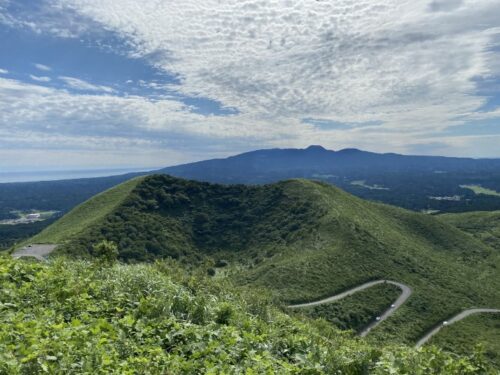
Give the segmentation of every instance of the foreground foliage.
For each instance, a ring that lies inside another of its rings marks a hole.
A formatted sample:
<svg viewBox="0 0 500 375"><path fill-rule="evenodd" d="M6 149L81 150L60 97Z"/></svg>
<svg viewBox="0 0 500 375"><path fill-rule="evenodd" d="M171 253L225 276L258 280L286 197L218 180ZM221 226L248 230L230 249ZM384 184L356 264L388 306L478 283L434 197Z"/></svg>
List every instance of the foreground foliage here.
<svg viewBox="0 0 500 375"><path fill-rule="evenodd" d="M456 353L470 353L479 345L486 359L496 366L500 368L500 314L478 314L470 317L464 320L443 328L440 333L431 339L430 343L449 350L453 350ZM474 336L479 344L476 344L469 339Z"/></svg>
<svg viewBox="0 0 500 375"><path fill-rule="evenodd" d="M387 279L404 283L413 289L412 295L402 307L370 334L382 342L403 342L412 345L431 328L466 308L481 307L500 308L499 253L468 234L433 217L362 200L324 183L301 180L293 180L265 186L219 185L183 180L167 176L158 175L135 179L98 195L66 215L33 239L31 243L48 242L61 244L58 251L77 257L97 256L95 246L104 240L117 244L120 260L128 262L149 261L170 257L178 259L189 266L212 260L229 263L223 270L210 269L212 275L221 271L239 285L265 288L286 303L308 302L327 297L371 280ZM323 307L312 316L322 316L340 327L358 329L386 308L387 303L371 298L359 303L360 294L342 311L329 306Z"/></svg>
<svg viewBox="0 0 500 375"><path fill-rule="evenodd" d="M98 263L57 259L48 265L0 258L0 374L36 374L40 373L63 374L192 374L196 373L219 374L237 373L254 374L298 373L307 374L493 374L478 354L467 357L458 357L432 347L420 350L396 346L383 348L374 346L333 329L324 321L303 321L287 316L271 306L262 293L228 291L230 286L195 274L188 275L171 263L157 263L153 265L119 265L101 268Z"/></svg>

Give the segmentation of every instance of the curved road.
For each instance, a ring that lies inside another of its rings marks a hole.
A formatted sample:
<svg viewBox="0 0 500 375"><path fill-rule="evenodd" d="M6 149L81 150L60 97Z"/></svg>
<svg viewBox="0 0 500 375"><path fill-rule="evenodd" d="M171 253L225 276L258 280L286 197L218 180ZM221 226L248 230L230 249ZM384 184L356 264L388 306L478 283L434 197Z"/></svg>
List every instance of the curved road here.
<svg viewBox="0 0 500 375"><path fill-rule="evenodd" d="M478 309L473 309L465 310L448 320L446 325L442 324L436 327L430 331L419 340L416 345L417 348L420 347L428 341L429 341L431 337L438 333L443 327L450 325L459 321L471 315L481 313L500 313L500 309L480 308L476 308Z"/></svg>
<svg viewBox="0 0 500 375"><path fill-rule="evenodd" d="M286 306L289 308L295 308L312 307L337 301L352 295L358 292L380 284L391 284L396 286L401 289L402 293L392 305L380 315L380 319L371 322L359 335L362 337L366 336L370 331L384 321L406 302L412 292L411 288L404 284L388 280L378 280L365 283L341 293L321 300L305 303ZM481 313L500 313L500 309L481 308L465 310L448 320L446 325L442 324L434 328L425 335L417 342L416 347L420 347L427 342L444 327L452 324L466 318L471 315ZM57 245L50 245L34 244L15 251L11 257L18 258L28 256L34 257L42 261L46 260L46 256L50 254L55 249Z"/></svg>
<svg viewBox="0 0 500 375"><path fill-rule="evenodd" d="M293 305L289 305L288 308L296 308L311 307L323 304L325 304L340 300L351 295L379 284L391 284L396 286L402 290L401 294L393 304L394 307L391 306L380 315L380 319L372 322L359 334L362 337L366 336L370 331L384 321L400 307L401 307L410 296L412 292L411 288L404 284L388 280L378 280L369 282L348 290L344 292L324 299L307 303Z"/></svg>
<svg viewBox="0 0 500 375"><path fill-rule="evenodd" d="M20 249L11 254L13 258L29 257L33 257L41 261L46 260L46 256L50 254L56 247L58 245L48 244L34 244L23 247L22 249Z"/></svg>

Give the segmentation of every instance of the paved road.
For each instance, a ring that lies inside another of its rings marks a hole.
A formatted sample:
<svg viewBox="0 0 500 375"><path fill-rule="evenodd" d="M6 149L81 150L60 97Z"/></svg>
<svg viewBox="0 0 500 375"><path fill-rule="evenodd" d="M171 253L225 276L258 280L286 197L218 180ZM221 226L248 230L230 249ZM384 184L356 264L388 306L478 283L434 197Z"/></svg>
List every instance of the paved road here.
<svg viewBox="0 0 500 375"><path fill-rule="evenodd" d="M420 347L430 340L430 338L436 334L444 327L450 325L459 321L471 315L481 313L500 313L500 309L479 308L477 309L473 309L465 310L448 320L446 326L445 324L441 324L430 331L419 340L416 345L417 348Z"/></svg>
<svg viewBox="0 0 500 375"><path fill-rule="evenodd" d="M329 303L340 300L351 295L379 284L391 284L396 286L402 290L401 294L393 304L395 306L389 308L380 315L380 319L374 321L367 326L360 334L361 337L366 336L370 331L381 323L394 313L398 308L402 306L412 293L411 288L401 283L387 280L378 280L369 282L348 290L344 292L324 299L307 303L292 305L287 306L290 308L297 308L310 307Z"/></svg>
<svg viewBox="0 0 500 375"><path fill-rule="evenodd" d="M12 255L12 257L17 258L29 256L34 257L42 261L46 260L46 256L50 254L56 247L58 245L48 244L33 244L24 247L21 249L15 251Z"/></svg>

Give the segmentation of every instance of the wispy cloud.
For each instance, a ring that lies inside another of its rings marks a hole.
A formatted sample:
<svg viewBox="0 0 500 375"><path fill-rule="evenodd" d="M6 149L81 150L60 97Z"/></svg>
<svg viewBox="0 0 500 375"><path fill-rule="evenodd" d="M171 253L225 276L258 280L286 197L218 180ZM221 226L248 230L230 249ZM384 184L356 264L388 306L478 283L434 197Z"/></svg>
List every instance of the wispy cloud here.
<svg viewBox="0 0 500 375"><path fill-rule="evenodd" d="M11 15L14 19L38 33L92 39L97 33L119 41L118 54L127 46L129 58L146 60L160 71L176 77L176 84L138 83L158 91L157 97L120 96L111 85L69 76L58 77L68 90L59 90L5 80L0 88L0 123L11 124L18 143L30 132L49 144L93 143L133 148L134 143L160 150L191 142L199 149L225 144L225 151L270 146L299 147L319 143L332 148L351 146L380 151L417 152L499 156L493 141L481 136L445 136L443 130L460 125L472 126L479 119L500 119L499 107L481 111L490 98L481 93L481 82L500 78L500 3L496 0L387 0L297 1L293 2L249 0L222 2L218 0L172 2L123 0L49 0L40 7L38 15ZM238 111L225 116L202 115L175 99L173 92L178 96L209 99Z"/></svg>
<svg viewBox="0 0 500 375"><path fill-rule="evenodd" d="M46 76L40 76L30 75L30 78L35 81L40 82L50 82L51 80L51 78Z"/></svg>
<svg viewBox="0 0 500 375"><path fill-rule="evenodd" d="M73 77L63 76L57 77L64 82L68 86L73 89L77 90L86 91L93 91L98 92L113 93L115 90L110 87L101 85L95 85L83 80Z"/></svg>
<svg viewBox="0 0 500 375"><path fill-rule="evenodd" d="M2 69L0 67L0 74L8 74L9 73L8 70Z"/></svg>
<svg viewBox="0 0 500 375"><path fill-rule="evenodd" d="M35 63L34 65L38 70L48 72L46 71L50 71L52 70L51 67L48 66L43 64Z"/></svg>
<svg viewBox="0 0 500 375"><path fill-rule="evenodd" d="M141 2L140 6L133 0L85 0L60 0L67 8L119 34L135 48L133 55L149 58L158 66L183 78L180 90L187 95L199 95L211 98L241 111L269 118L280 116L322 118L343 122L383 121L386 127L401 127L417 129L448 126L457 113L475 111L486 99L476 95L476 86L472 78L493 73L486 51L491 44L494 32L500 28L500 20L492 14L500 13L500 3L493 1L483 0L472 3L450 0L435 0L429 9L428 1L385 0L381 2L364 1L322 2L312 1L294 3L247 1L226 3L210 0L202 4L193 0L176 3Z"/></svg>

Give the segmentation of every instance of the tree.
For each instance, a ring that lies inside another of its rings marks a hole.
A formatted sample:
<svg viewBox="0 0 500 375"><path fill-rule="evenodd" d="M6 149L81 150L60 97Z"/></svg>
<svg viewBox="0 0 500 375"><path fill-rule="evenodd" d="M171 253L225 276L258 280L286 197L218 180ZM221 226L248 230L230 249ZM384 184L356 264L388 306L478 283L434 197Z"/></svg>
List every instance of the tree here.
<svg viewBox="0 0 500 375"><path fill-rule="evenodd" d="M93 253L100 263L105 266L112 266L116 261L119 254L117 245L111 241L103 240L93 246Z"/></svg>

